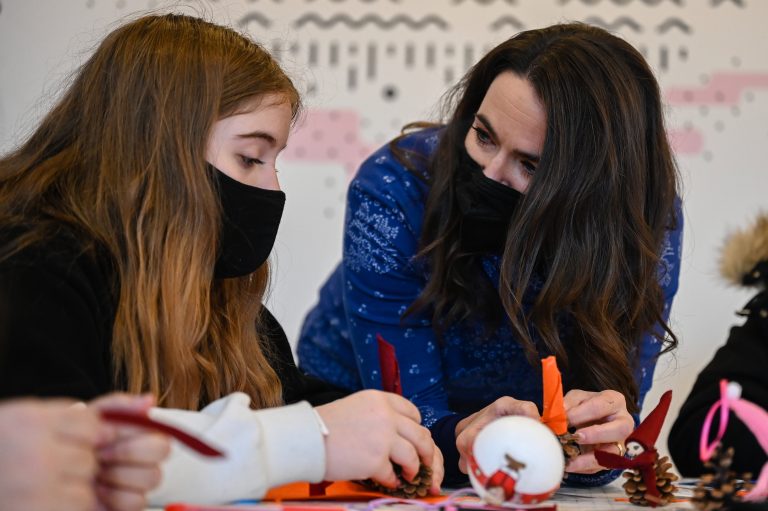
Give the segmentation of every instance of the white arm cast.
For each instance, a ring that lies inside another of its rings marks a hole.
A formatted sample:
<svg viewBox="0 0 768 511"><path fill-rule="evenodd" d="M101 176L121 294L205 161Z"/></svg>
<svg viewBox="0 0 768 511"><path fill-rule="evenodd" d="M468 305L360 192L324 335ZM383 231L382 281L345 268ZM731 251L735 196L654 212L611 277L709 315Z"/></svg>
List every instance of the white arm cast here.
<svg viewBox="0 0 768 511"><path fill-rule="evenodd" d="M325 470L325 451L322 431L312 407L306 402L275 408L255 411L249 408L250 398L242 393L234 393L212 403L199 412L174 409L153 408L150 412L151 417L175 426L209 441L226 452L226 459L205 458L174 440L169 458L162 465L162 483L147 497L151 505L163 505L171 502L224 503L241 499L259 499L269 488L290 482L303 481L317 482L322 480Z"/></svg>

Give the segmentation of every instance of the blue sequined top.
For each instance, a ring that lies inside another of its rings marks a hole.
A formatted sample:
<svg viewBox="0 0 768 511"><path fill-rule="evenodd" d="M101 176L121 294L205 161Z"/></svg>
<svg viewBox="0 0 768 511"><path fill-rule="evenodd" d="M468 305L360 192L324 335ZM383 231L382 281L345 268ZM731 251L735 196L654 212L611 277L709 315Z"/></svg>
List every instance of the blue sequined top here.
<svg viewBox="0 0 768 511"><path fill-rule="evenodd" d="M450 415L475 412L502 396L531 401L541 407L541 377L528 362L522 349L509 329L504 326L490 337L481 324L463 323L450 328L438 342L428 313L419 313L400 319L406 309L419 295L427 282L428 270L413 257L417 251L428 189L427 183L397 161L388 146L384 146L364 162L349 186L344 231L343 260L320 290L318 303L305 318L298 345L299 365L304 371L346 389L381 388L376 334L380 333L395 349L400 368L403 394L419 407L425 427L434 428ZM682 216L678 214L677 230L668 232L664 242L659 279L666 298L664 313L665 321L678 286L682 235ZM642 340L636 372L640 390L640 403L651 386L655 363L662 344L649 333ZM436 148L441 130L427 129L407 135L400 141L401 147L428 158ZM500 257L483 257L483 267L492 282L498 283ZM575 480L588 484L604 484L616 477L614 473L609 476L584 476ZM445 452L456 445L440 445L447 460L452 457ZM564 373L564 387L568 389L568 375Z"/></svg>

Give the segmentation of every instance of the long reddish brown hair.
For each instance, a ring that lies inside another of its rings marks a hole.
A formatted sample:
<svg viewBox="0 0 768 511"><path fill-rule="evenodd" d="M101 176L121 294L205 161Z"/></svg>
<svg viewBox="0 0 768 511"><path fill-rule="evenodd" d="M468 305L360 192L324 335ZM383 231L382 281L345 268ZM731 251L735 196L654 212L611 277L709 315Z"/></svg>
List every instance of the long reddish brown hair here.
<svg viewBox="0 0 768 511"><path fill-rule="evenodd" d="M235 113L265 94L283 94L297 114L301 100L291 81L262 47L235 31L193 17L171 14L146 16L126 24L109 34L29 139L0 161L0 228L20 228L25 233L3 249L3 258L54 235L63 227L83 238L83 250L108 254L116 274L115 290L116 312L111 341L117 382L131 392L153 392L163 406L193 409L232 391L245 391L259 408L281 403L281 385L264 352L257 322L270 271L266 264L252 275L235 279L213 280L221 216L215 181L206 168L206 144L214 122Z"/></svg>

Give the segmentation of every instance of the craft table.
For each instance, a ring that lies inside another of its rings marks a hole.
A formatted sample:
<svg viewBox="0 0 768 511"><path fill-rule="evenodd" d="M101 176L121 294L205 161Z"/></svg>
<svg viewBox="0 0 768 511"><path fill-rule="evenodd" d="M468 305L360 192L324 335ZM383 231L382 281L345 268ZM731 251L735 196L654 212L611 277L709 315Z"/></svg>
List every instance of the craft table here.
<svg viewBox="0 0 768 511"><path fill-rule="evenodd" d="M542 506L556 505L557 511L586 511L627 510L638 511L654 509L631 505L626 500L626 495L620 485L625 480L621 478L613 483L603 487L589 488L562 488L556 493L554 498ZM367 502L335 502L327 501L306 501L291 503L296 505L294 511L362 511L367 509ZM284 508L273 502L263 502L258 504L244 505L241 509L251 511L279 511ZM190 506L186 511L212 511L237 510L240 506ZM674 511L695 509L688 501L672 503L664 507L656 508L661 511ZM418 506L390 506L381 509L419 511ZM684 486L675 494L681 497L687 497L691 495L690 486ZM147 511L164 511L159 508L153 508ZM290 506L286 502L286 507L295 507Z"/></svg>

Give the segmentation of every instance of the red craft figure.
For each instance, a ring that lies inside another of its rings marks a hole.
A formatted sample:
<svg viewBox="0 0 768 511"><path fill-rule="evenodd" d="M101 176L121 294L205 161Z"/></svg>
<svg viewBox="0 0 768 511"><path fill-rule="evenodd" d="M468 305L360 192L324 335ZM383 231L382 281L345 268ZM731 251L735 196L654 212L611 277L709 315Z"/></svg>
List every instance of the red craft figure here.
<svg viewBox="0 0 768 511"><path fill-rule="evenodd" d="M664 393L655 409L640 424L626 440L626 457L602 451L595 451L595 456L599 464L607 468L615 468L628 469L624 476L628 479L624 486L632 504L655 507L668 504L673 497L672 493L676 489L672 482L678 479L676 475L668 472L672 465L666 456L660 459L655 445L670 405L672 394L671 390Z"/></svg>

